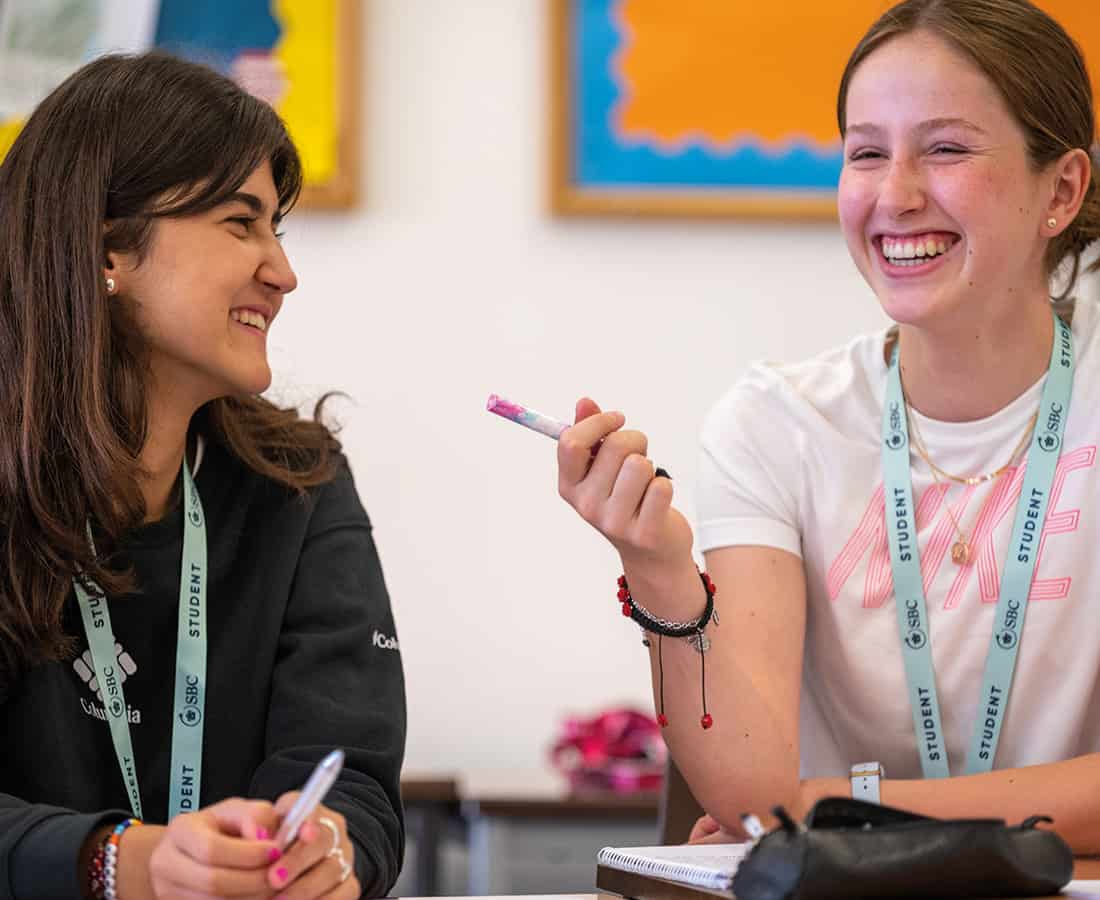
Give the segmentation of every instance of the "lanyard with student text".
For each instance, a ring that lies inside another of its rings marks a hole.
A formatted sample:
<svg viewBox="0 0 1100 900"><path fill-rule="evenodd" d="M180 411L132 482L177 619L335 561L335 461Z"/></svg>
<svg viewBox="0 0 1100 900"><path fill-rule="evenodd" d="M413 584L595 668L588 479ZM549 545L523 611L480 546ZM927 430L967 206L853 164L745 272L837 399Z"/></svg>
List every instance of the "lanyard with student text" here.
<svg viewBox="0 0 1100 900"><path fill-rule="evenodd" d="M1057 315L1048 375L1042 393L1038 418L1004 568L984 674L978 714L966 764L967 774L991 770L1010 692L1028 598L1037 562L1039 543L1062 442L1069 406L1075 364L1070 329ZM898 622L913 718L924 777L948 777L949 769L934 678L929 628L918 547L910 468L910 455L906 410L895 345L890 366L884 407L882 458L886 506L885 510Z"/></svg>
<svg viewBox="0 0 1100 900"><path fill-rule="evenodd" d="M184 531L180 581L177 649L168 816L172 819L179 813L198 809L200 796L206 671L206 598L207 566L206 535L201 501L185 459L183 466ZM105 597L98 587L92 595L75 579L74 586L116 754L135 817L142 818L142 807L122 682L118 669L115 640Z"/></svg>

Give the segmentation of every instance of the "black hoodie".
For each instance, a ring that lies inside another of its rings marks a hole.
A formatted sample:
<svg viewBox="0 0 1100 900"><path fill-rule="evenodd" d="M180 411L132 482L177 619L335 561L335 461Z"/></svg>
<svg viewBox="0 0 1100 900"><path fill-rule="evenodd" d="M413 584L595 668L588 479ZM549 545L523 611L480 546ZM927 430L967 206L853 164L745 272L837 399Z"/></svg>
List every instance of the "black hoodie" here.
<svg viewBox="0 0 1100 900"><path fill-rule="evenodd" d="M232 796L271 799L302 786L315 764L333 747L346 750L346 766L324 803L344 815L356 850L355 869L365 895L383 896L397 879L403 852L403 823L398 789L406 729L403 673L391 609L369 523L345 463L335 480L300 497L249 470L219 444L207 443L195 479L205 510L208 551L208 652L201 806ZM83 896L75 860L90 830L128 815L129 804L92 669L75 596L66 609L66 631L78 638L77 659L33 667L9 692L0 709L4 745L0 760L0 900ZM146 822L164 823L167 816L179 582L183 528L179 504L161 520L138 529L125 543L123 556L134 566L141 592L109 601Z"/></svg>

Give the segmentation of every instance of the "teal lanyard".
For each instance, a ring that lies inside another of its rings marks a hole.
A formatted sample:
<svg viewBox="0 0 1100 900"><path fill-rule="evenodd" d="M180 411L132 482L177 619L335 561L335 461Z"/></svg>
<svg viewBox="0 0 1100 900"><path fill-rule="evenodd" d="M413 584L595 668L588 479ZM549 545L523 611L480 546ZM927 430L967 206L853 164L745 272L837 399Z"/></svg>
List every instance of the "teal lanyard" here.
<svg viewBox="0 0 1100 900"><path fill-rule="evenodd" d="M207 564L206 537L201 500L185 459L183 466L184 530L179 599L177 652L169 798L169 820L179 813L198 810L200 797L206 670L206 602ZM114 637L106 599L98 588L92 596L74 579L74 584L116 754L135 818L142 818L142 807L123 688L118 669Z"/></svg>
<svg viewBox="0 0 1100 900"><path fill-rule="evenodd" d="M1010 692L1027 603L1038 557L1038 547L1067 420L1075 365L1070 328L1057 315L1048 376L1042 392L1040 410L1003 574L984 674L977 721L966 763L966 773L980 773L992 769ZM911 708L924 777L950 776L934 677L928 619L922 580L912 491L906 410L895 346L890 366L884 407L882 456L886 506L885 510L899 627Z"/></svg>

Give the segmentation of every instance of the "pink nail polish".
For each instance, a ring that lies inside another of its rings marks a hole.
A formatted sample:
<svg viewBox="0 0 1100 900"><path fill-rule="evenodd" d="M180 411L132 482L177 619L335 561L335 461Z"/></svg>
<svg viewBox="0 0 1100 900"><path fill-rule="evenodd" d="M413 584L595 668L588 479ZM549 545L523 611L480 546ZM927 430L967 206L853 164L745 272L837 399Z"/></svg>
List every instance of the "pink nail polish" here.
<svg viewBox="0 0 1100 900"><path fill-rule="evenodd" d="M257 829L257 839L264 841L268 840L270 836L268 830L262 827Z"/></svg>
<svg viewBox="0 0 1100 900"><path fill-rule="evenodd" d="M269 861L274 862L281 858L282 853L278 847L271 847L268 853Z"/></svg>
<svg viewBox="0 0 1100 900"><path fill-rule="evenodd" d="M280 883L287 881L288 873L285 867L280 867L276 872L277 879Z"/></svg>

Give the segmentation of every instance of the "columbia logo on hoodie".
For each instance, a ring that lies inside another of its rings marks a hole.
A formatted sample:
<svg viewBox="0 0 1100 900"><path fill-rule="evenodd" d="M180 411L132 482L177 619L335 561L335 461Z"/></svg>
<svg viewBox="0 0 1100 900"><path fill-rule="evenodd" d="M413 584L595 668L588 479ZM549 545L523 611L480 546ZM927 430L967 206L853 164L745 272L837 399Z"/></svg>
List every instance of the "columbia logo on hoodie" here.
<svg viewBox="0 0 1100 900"><path fill-rule="evenodd" d="M102 704L102 694L95 671L91 651L86 649L81 656L74 660L73 667L77 674ZM137 671L137 666L132 656L116 641L115 650L118 665L116 669L120 683L124 682ZM104 707L81 698L80 703L85 713L97 719L106 721L106 713ZM130 724L141 724L141 710L127 705L127 719Z"/></svg>

